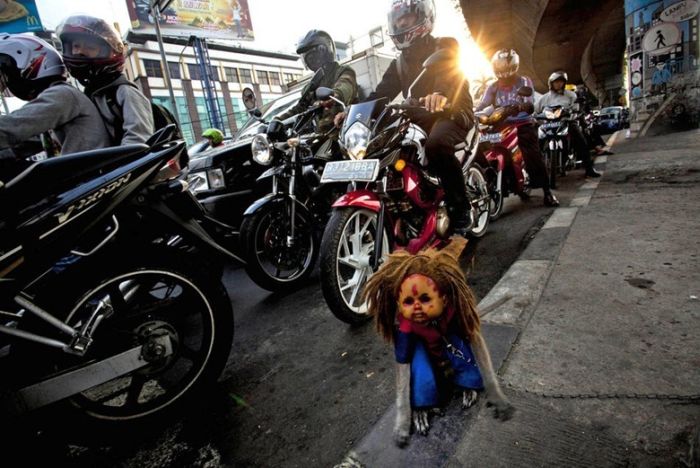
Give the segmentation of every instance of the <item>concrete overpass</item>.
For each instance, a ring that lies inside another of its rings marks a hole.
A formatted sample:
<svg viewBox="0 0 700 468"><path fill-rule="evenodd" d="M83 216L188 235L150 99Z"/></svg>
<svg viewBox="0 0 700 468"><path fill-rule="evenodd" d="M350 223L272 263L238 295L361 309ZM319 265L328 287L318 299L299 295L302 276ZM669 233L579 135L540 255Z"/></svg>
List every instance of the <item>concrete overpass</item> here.
<svg viewBox="0 0 700 468"><path fill-rule="evenodd" d="M499 48L515 48L520 55L522 73L531 76L538 91L545 92L547 88L547 78L552 71L559 69L566 70L572 83L584 82L598 96L602 103L615 98L623 83L622 70L625 44L624 5L623 0L458 0L473 37L489 58Z"/></svg>

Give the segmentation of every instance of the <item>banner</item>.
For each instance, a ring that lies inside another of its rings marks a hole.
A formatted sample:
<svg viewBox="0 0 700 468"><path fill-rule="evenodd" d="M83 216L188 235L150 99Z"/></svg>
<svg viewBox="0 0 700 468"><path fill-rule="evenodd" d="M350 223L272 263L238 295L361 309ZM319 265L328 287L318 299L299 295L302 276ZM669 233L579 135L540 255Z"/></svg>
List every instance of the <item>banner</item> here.
<svg viewBox="0 0 700 468"><path fill-rule="evenodd" d="M214 38L234 40L254 40L253 28L247 0L174 0L167 9L162 12L161 27L162 34L166 36L186 36L195 35L206 38ZM149 12L151 0L126 0L133 30L142 32L153 33L155 29L155 19Z"/></svg>
<svg viewBox="0 0 700 468"><path fill-rule="evenodd" d="M23 33L28 32L43 31L43 27L34 0L0 0L0 32L11 33Z"/></svg>

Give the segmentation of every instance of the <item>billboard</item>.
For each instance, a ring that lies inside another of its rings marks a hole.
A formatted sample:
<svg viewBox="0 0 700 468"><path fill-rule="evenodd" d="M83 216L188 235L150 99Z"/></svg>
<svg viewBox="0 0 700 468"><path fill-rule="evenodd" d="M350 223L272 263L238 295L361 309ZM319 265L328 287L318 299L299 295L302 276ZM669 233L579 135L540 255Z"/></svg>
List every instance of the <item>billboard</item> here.
<svg viewBox="0 0 700 468"><path fill-rule="evenodd" d="M0 0L0 31L8 33L18 33L42 31L43 29L34 0Z"/></svg>
<svg viewBox="0 0 700 468"><path fill-rule="evenodd" d="M161 31L164 36L185 36L196 35L202 37L235 40L254 40L253 28L247 0L174 0L163 12L161 19ZM142 32L153 33L155 29L155 20L149 12L149 6L152 0L126 0L133 30Z"/></svg>

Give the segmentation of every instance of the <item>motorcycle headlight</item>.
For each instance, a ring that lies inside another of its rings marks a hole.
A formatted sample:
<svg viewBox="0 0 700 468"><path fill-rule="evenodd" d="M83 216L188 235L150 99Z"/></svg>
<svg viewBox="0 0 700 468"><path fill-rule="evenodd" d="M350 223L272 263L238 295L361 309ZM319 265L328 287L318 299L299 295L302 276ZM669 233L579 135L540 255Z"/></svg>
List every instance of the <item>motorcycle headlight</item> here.
<svg viewBox="0 0 700 468"><path fill-rule="evenodd" d="M545 110L544 113L545 117L550 120L553 120L557 118L558 117L557 113L550 110Z"/></svg>
<svg viewBox="0 0 700 468"><path fill-rule="evenodd" d="M351 159L359 160L365 157L371 134L370 129L360 122L354 122L345 133L343 137L343 145Z"/></svg>
<svg viewBox="0 0 700 468"><path fill-rule="evenodd" d="M210 189L219 189L225 187L225 183L223 170L220 168L216 168L207 171L207 177L209 184Z"/></svg>
<svg viewBox="0 0 700 468"><path fill-rule="evenodd" d="M266 166L271 164L273 159L271 146L270 145L266 134L261 133L254 136L251 143L251 147L252 157L254 161L261 165Z"/></svg>
<svg viewBox="0 0 700 468"><path fill-rule="evenodd" d="M202 171L188 174L188 183L190 191L195 194L199 192L209 190L209 183L206 171Z"/></svg>

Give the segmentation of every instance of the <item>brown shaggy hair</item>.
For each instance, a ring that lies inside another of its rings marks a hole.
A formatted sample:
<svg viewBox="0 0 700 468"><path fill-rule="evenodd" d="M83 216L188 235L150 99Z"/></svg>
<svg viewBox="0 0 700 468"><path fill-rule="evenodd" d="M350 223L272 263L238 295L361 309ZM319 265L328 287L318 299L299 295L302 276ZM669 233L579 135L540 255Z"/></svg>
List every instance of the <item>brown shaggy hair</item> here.
<svg viewBox="0 0 700 468"><path fill-rule="evenodd" d="M400 294L400 286L405 278L414 274L421 274L433 279L446 299L446 306L453 307L460 335L471 340L480 330L480 320L476 307L476 301L466 281L464 273L459 264L459 257L467 241L461 237L453 237L448 245L443 249L430 248L413 255L405 251L398 251L390 255L386 261L367 283L363 292L363 300L367 303L370 313L374 316L376 328L386 341L393 343L396 320L398 298Z"/></svg>

